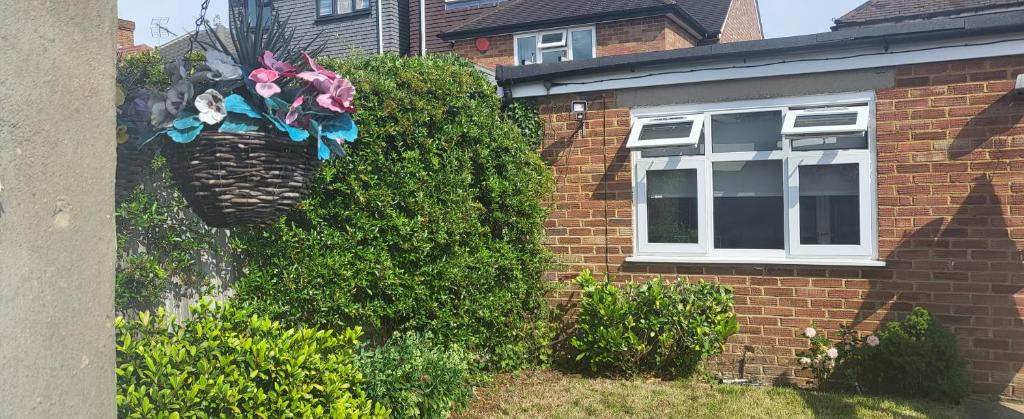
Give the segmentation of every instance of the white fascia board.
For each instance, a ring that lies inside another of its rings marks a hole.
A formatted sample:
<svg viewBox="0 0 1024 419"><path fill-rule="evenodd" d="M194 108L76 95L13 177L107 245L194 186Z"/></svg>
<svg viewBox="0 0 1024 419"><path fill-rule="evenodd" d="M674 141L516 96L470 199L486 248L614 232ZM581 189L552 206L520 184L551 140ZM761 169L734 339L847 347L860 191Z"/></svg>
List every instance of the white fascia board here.
<svg viewBox="0 0 1024 419"><path fill-rule="evenodd" d="M841 50L822 53L784 55L765 58L740 58L706 63L694 66L684 63L645 68L637 71L623 70L564 77L550 80L552 86L548 90L545 79L518 83L512 89L513 97L528 97L659 86L818 73L898 66L912 64L1017 55L1024 50L1024 39L1007 39L1006 35L957 39L953 42L926 42L910 43L889 47L887 52L883 46L875 46Z"/></svg>

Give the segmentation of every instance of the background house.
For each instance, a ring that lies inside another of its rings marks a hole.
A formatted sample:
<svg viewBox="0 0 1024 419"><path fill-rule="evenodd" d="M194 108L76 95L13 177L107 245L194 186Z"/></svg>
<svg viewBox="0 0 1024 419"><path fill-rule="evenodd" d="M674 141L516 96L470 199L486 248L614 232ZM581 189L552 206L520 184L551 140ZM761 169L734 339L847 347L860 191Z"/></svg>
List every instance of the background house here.
<svg viewBox="0 0 1024 419"><path fill-rule="evenodd" d="M977 391L1024 399L1024 205L1024 94L1015 90L1015 78L1024 72L1024 12L995 1L987 7L948 7L965 2L896 2L873 0L838 21L835 32L563 62L497 67L497 80L512 98L536 98L547 127L541 153L552 164L557 184L546 229L547 243L562 264L548 274L552 280L568 281L585 268L627 282L659 276L715 281L734 287L742 331L731 339L718 367L726 374L756 376L767 382L802 382L809 377L797 364L796 353L808 345L800 332L811 323L830 332L847 323L867 332L922 305L954 331ZM571 286L555 299L569 305L577 296Z"/></svg>
<svg viewBox="0 0 1024 419"><path fill-rule="evenodd" d="M117 38L117 52L119 57L139 52L147 51L152 49L151 47L145 44L136 45L134 34L136 27L135 22L123 19L118 19Z"/></svg>

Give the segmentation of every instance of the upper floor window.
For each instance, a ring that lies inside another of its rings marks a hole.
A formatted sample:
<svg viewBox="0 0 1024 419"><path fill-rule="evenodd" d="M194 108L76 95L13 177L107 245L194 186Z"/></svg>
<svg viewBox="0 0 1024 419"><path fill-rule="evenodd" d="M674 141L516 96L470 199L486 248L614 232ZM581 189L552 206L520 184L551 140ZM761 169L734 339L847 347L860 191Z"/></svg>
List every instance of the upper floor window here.
<svg viewBox="0 0 1024 419"><path fill-rule="evenodd" d="M370 0L317 0L317 11L318 17L328 17L353 13L362 11L369 10L370 6Z"/></svg>
<svg viewBox="0 0 1024 419"><path fill-rule="evenodd" d="M860 94L747 102L724 105L703 105L643 110L634 115L633 129L626 146L633 151L636 259L663 259L670 261L764 263L877 264L875 157L871 112L872 94Z"/></svg>
<svg viewBox="0 0 1024 419"><path fill-rule="evenodd" d="M588 59L594 58L596 54L596 32L594 27L582 27L539 32L519 34L515 36L515 65L522 65Z"/></svg>
<svg viewBox="0 0 1024 419"><path fill-rule="evenodd" d="M248 20L250 27L256 27L261 17L265 26L273 17L273 8L271 0L246 0L246 11Z"/></svg>

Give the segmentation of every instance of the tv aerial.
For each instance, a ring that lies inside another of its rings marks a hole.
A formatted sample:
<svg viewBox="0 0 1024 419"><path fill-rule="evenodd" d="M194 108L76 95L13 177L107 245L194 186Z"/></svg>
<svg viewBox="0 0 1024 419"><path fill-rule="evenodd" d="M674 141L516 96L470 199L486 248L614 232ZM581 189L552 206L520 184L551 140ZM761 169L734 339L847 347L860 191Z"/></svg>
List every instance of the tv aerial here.
<svg viewBox="0 0 1024 419"><path fill-rule="evenodd" d="M151 21L151 34L154 39L160 39L171 36L175 36L173 32L168 29L169 17L154 17Z"/></svg>

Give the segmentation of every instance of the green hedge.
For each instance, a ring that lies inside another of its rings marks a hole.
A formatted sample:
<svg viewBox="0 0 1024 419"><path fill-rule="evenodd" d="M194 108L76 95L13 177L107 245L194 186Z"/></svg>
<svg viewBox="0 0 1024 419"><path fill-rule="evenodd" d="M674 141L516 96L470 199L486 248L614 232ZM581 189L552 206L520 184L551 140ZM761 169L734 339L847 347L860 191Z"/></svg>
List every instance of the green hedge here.
<svg viewBox="0 0 1024 419"><path fill-rule="evenodd" d="M687 376L697 372L703 361L722 352L726 339L738 331L738 321L733 309L733 294L731 289L717 284L703 283L689 284L683 281L667 284L658 279L641 284L629 284L621 288L609 282L598 283L589 272L583 272L577 280L582 289L582 298L576 324L578 329L569 342L578 352L576 359L593 372L615 375L653 374L670 377Z"/></svg>
<svg viewBox="0 0 1024 419"><path fill-rule="evenodd" d="M220 417L235 416L258 417L388 417L386 409L369 401L359 389L361 374L352 364L360 330L349 329L338 334L310 329L285 329L278 323L244 310L205 299L191 308L192 319L181 324L161 310L154 318L147 312L140 313L138 320L117 319L117 404L119 417Z"/></svg>
<svg viewBox="0 0 1024 419"><path fill-rule="evenodd" d="M482 363L493 370L512 370L533 361L550 337L543 298L547 285L541 276L550 259L542 241L546 209L541 203L553 189L551 175L533 145L538 139L528 137L535 114L516 112L516 121L502 113L495 88L468 62L448 54L409 59L387 55L324 63L353 81L357 89L355 118L361 130L360 138L348 148L349 156L324 164L313 183L311 195L300 207L275 225L238 234L235 244L247 256L247 274L236 284L237 298L286 323L332 328L361 324L375 342L381 342L398 330L429 332L442 344L455 343L482 356Z"/></svg>

